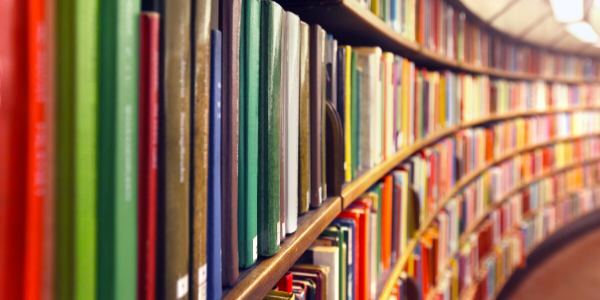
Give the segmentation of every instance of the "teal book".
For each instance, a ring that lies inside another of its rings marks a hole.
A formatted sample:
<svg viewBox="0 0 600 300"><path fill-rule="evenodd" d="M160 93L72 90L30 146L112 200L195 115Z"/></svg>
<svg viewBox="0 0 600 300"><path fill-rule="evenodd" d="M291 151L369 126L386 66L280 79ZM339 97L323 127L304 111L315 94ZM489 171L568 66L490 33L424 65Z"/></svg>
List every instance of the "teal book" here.
<svg viewBox="0 0 600 300"><path fill-rule="evenodd" d="M98 40L98 15L99 1L58 0L56 4L57 38L57 77L57 97L56 158L57 172L56 178L57 232L55 299L96 299L97 207L97 150L98 76L97 52Z"/></svg>
<svg viewBox="0 0 600 300"><path fill-rule="evenodd" d="M281 73L282 53L281 49L282 21L283 9L277 4L270 1L263 1L261 11L260 75L259 108L259 120L258 159L258 178L262 178L258 183L257 223L258 227L258 255L272 256L279 250L280 222L280 136L281 122L280 113Z"/></svg>
<svg viewBox="0 0 600 300"><path fill-rule="evenodd" d="M358 126L359 115L358 90L358 81L357 58L357 52L352 50L351 59L351 133L352 137L358 137L360 132ZM351 163L352 177L356 179L357 173L356 175L358 164L358 138L353 138L351 142Z"/></svg>
<svg viewBox="0 0 600 300"><path fill-rule="evenodd" d="M238 247L239 267L244 268L249 267L256 261L258 252L257 235L257 204L258 182L258 162L259 118L258 114L259 100L259 87L260 51L261 0L247 0L242 2L240 54L240 60L239 143L238 190Z"/></svg>
<svg viewBox="0 0 600 300"><path fill-rule="evenodd" d="M104 0L100 6L99 15L99 39L98 72L99 76L98 103L98 209L98 251L97 262L98 266L97 281L97 299L132 299L136 297L137 269L137 212L138 94L138 25L140 9L140 0Z"/></svg>

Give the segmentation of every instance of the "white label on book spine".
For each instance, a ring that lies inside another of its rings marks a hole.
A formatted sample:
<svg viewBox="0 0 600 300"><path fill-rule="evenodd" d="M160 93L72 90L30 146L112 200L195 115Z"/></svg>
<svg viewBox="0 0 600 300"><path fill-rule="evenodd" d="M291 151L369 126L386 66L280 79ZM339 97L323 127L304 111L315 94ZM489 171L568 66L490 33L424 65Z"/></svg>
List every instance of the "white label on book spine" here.
<svg viewBox="0 0 600 300"><path fill-rule="evenodd" d="M207 279L207 264L205 264L199 268L198 273L198 281L199 285L198 290L198 299L201 300L206 300L207 298L207 283L206 285Z"/></svg>
<svg viewBox="0 0 600 300"><path fill-rule="evenodd" d="M281 237L284 237L285 235L286 230L285 227L286 229L285 224L285 223L284 221L281 225Z"/></svg>
<svg viewBox="0 0 600 300"><path fill-rule="evenodd" d="M309 209L310 201L310 190L309 190L305 193L307 194L306 198L307 198L306 204L306 208L307 210Z"/></svg>
<svg viewBox="0 0 600 300"><path fill-rule="evenodd" d="M176 299L179 299L187 295L189 287L188 286L188 276L186 273L186 275L177 280L176 297Z"/></svg>

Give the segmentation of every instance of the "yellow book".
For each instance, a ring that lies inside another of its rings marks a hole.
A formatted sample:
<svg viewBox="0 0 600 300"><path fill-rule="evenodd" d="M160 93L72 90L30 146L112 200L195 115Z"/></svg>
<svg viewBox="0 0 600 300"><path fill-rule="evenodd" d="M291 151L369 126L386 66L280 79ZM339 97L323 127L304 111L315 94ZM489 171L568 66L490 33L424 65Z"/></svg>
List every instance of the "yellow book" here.
<svg viewBox="0 0 600 300"><path fill-rule="evenodd" d="M380 10L380 5L379 0L371 0L371 12L375 14L376 16L381 17Z"/></svg>
<svg viewBox="0 0 600 300"><path fill-rule="evenodd" d="M295 300L295 296L294 293L289 293L282 291L276 291L272 290L268 292L264 299L267 300Z"/></svg>
<svg viewBox="0 0 600 300"><path fill-rule="evenodd" d="M352 180L351 155L352 136L351 135L351 58L352 48L349 46L342 46L338 47L346 49L346 76L345 85L346 83L345 115L343 116L344 120L345 142L345 151L346 181L348 182Z"/></svg>
<svg viewBox="0 0 600 300"><path fill-rule="evenodd" d="M439 87L440 85L439 94L439 120L440 128L445 128L446 126L446 87L445 76L440 76L440 80Z"/></svg>

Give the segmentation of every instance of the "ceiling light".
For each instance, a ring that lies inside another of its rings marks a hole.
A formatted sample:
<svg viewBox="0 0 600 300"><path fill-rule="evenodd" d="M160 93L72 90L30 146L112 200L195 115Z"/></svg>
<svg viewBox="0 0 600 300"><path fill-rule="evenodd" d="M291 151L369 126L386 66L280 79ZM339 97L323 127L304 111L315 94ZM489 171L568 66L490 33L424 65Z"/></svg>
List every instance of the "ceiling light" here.
<svg viewBox="0 0 600 300"><path fill-rule="evenodd" d="M564 23L580 21L583 19L583 0L550 0L551 6L555 17L558 22Z"/></svg>
<svg viewBox="0 0 600 300"><path fill-rule="evenodd" d="M586 43L590 43L598 41L599 37L597 33L594 30L589 23L585 22L575 22L577 23L568 24L566 27L567 31L573 35L582 42Z"/></svg>

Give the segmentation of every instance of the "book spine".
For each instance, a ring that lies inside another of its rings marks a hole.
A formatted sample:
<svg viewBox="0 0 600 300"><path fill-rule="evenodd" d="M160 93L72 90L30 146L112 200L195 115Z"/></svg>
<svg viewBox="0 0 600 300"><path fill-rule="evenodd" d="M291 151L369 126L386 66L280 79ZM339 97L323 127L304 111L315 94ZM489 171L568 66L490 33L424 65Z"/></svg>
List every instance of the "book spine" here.
<svg viewBox="0 0 600 300"><path fill-rule="evenodd" d="M207 0L195 0L194 5L193 44L194 48L193 57L194 62L193 79L192 128L191 154L193 167L190 218L192 223L191 240L192 267L190 279L191 293L191 299L206 299L207 293L206 283L207 277L207 190L208 164L209 113L210 65L210 49L211 35L210 31L211 9L211 2Z"/></svg>
<svg viewBox="0 0 600 300"><path fill-rule="evenodd" d="M222 279L221 268L222 264L221 255L221 151L221 57L222 50L221 45L221 32L217 30L212 30L211 35L211 63L210 94L209 133L208 192L208 220L207 228L208 232L207 245L208 246L207 253L207 300L217 300L221 299L222 293Z"/></svg>
<svg viewBox="0 0 600 300"><path fill-rule="evenodd" d="M321 60L320 58L321 66L321 92L320 111L319 109L320 117L320 126L319 135L318 139L320 144L320 155L321 177L321 188L320 193L321 199L321 203L327 198L326 165L326 144L324 141L325 137L326 115L326 85L327 87L326 47L327 35L325 31L321 28L320 34L321 42Z"/></svg>
<svg viewBox="0 0 600 300"><path fill-rule="evenodd" d="M285 98L287 111L285 120L286 124L285 140L286 146L286 170L287 190L283 190L287 195L286 203L285 220L286 227L284 232L290 234L296 231L297 227L298 205L298 152L299 126L300 84L299 80L300 62L300 20L298 16L291 13L287 12L286 20L287 24L286 28L287 32L287 54L285 64L287 86L285 90Z"/></svg>
<svg viewBox="0 0 600 300"><path fill-rule="evenodd" d="M287 197L287 170L286 159L287 145L286 140L287 116L288 118L286 100L287 96L286 91L288 87L287 82L287 66L286 62L287 56L287 19L288 13L283 10L281 24L281 37L280 41L281 53L281 62L280 66L281 70L280 99L280 114L279 112L280 119L279 144L280 142L279 153L279 175L279 182L280 222L279 238L281 244L285 239L286 233L285 216Z"/></svg>
<svg viewBox="0 0 600 300"><path fill-rule="evenodd" d="M310 32L310 68L311 72L310 79L310 121L311 141L311 149L310 153L311 161L311 198L310 207L320 207L322 200L322 192L321 143L321 119L322 85L322 46L323 48L321 28L319 25L312 25Z"/></svg>
<svg viewBox="0 0 600 300"><path fill-rule="evenodd" d="M311 158L311 154L310 107L310 60L310 26L304 22L300 22L300 50L299 57L300 61L299 70L299 83L300 87L299 94L300 99L299 114L299 160L298 171L299 175L298 202L298 212L301 214L308 211L311 200Z"/></svg>
<svg viewBox="0 0 600 300"><path fill-rule="evenodd" d="M343 182L345 182L349 179L346 176L347 172L346 155L346 151L345 122L345 102L347 90L346 89L346 50L343 46L337 48L337 75L336 82L337 88L337 97L336 108L340 118L342 128L342 149L343 153L342 157L343 163Z"/></svg>
<svg viewBox="0 0 600 300"><path fill-rule="evenodd" d="M242 0L226 0L220 2L220 29L222 33L222 129L221 143L222 151L226 156L221 159L222 233L222 250L223 260L228 263L223 265L223 284L232 285L239 276L238 241L238 176L239 116L239 69L240 35Z"/></svg>
<svg viewBox="0 0 600 300"><path fill-rule="evenodd" d="M348 183L353 179L352 170L352 134L351 130L352 124L351 120L352 88L352 82L351 73L352 75L351 61L352 49L348 46L344 46L345 58L345 89L344 112L343 118L345 138L345 163L346 169L345 178Z"/></svg>
<svg viewBox="0 0 600 300"><path fill-rule="evenodd" d="M25 217L24 290L23 299L39 299L42 295L42 261L45 251L43 247L44 233L43 228L45 219L44 208L45 202L48 198L48 192L46 188L46 162L48 143L47 135L48 125L46 106L49 102L47 90L48 47L47 43L48 31L44 1L38 0L29 0L26 5L27 25L27 59L26 63L27 73L27 129L26 169L27 173L25 199L26 213Z"/></svg>
<svg viewBox="0 0 600 300"><path fill-rule="evenodd" d="M75 7L73 14L66 18L74 18L74 56L74 72L73 76L74 100L73 104L75 133L74 134L74 178L75 182L74 209L74 233L75 257L74 274L75 279L74 290L74 298L79 299L95 299L97 289L96 285L97 273L96 255L97 245L97 184L96 180L97 168L97 141L98 73L97 55L98 35L98 4L94 1L75 1L69 4Z"/></svg>
<svg viewBox="0 0 600 300"><path fill-rule="evenodd" d="M258 177L262 179L258 186L258 255L273 256L279 249L280 232L281 228L280 219L280 137L281 73L282 54L281 43L281 27L283 11L279 5L273 2L261 2L261 34L260 59L261 63L260 72L259 121L259 132L266 133L259 136Z"/></svg>
<svg viewBox="0 0 600 300"><path fill-rule="evenodd" d="M56 262L56 287L55 294L58 299L72 299L74 295L74 243L74 205L73 200L75 196L74 191L74 158L75 153L74 142L75 128L73 79L75 75L74 61L75 49L72 43L75 37L74 15L75 9L71 0L57 0L56 5L56 27L57 31L56 64L62 66L57 70L56 109L56 145L60 145L56 152L56 165L60 166L56 174ZM3 83L3 87L8 85Z"/></svg>
<svg viewBox="0 0 600 300"><path fill-rule="evenodd" d="M156 207L158 127L159 67L160 14L151 12L145 12L140 14L140 41L139 82L138 155L138 259L137 298L151 300L155 298L154 289L156 282Z"/></svg>
<svg viewBox="0 0 600 300"><path fill-rule="evenodd" d="M27 6L25 1L1 1L0 10L7 13L0 20L0 61L2 61L2 82L0 86L0 94L2 98L0 109L0 171L0 245L0 299L23 299L25 287L23 282L25 258L25 227L27 178L26 167L22 164L27 158L27 136L22 132L28 126L27 121L28 117L27 101L20 101L29 90L27 86L27 75L25 65L27 61L26 37L27 29L24 23L27 17Z"/></svg>
<svg viewBox="0 0 600 300"><path fill-rule="evenodd" d="M163 154L162 160L164 175L163 192L159 194L161 205L159 209L163 215L160 237L158 244L162 247L160 255L161 262L157 272L160 277L156 296L162 299L179 299L188 295L189 289L190 243L189 236L190 224L189 215L190 201L189 197L190 183L190 98L191 52L190 34L191 22L191 2L182 0L176 0L163 3L163 49L162 84L160 113L163 117L164 137L161 141Z"/></svg>
<svg viewBox="0 0 600 300"><path fill-rule="evenodd" d="M240 119L238 193L238 253L240 267L246 268L252 265L257 259L257 188L258 180L257 176L258 160L258 138L259 134L258 126L259 78L258 74L260 65L260 19L261 5L259 0L250 0L242 2L242 9L240 67Z"/></svg>
<svg viewBox="0 0 600 300"><path fill-rule="evenodd" d="M98 110L99 121L98 134L98 253L98 285L103 287L97 290L97 298L103 298L128 299L136 297L137 225L137 178L138 88L138 27L140 2L136 0L108 2L100 7L99 50L99 63ZM130 9L126 7L138 7L138 9Z"/></svg>

